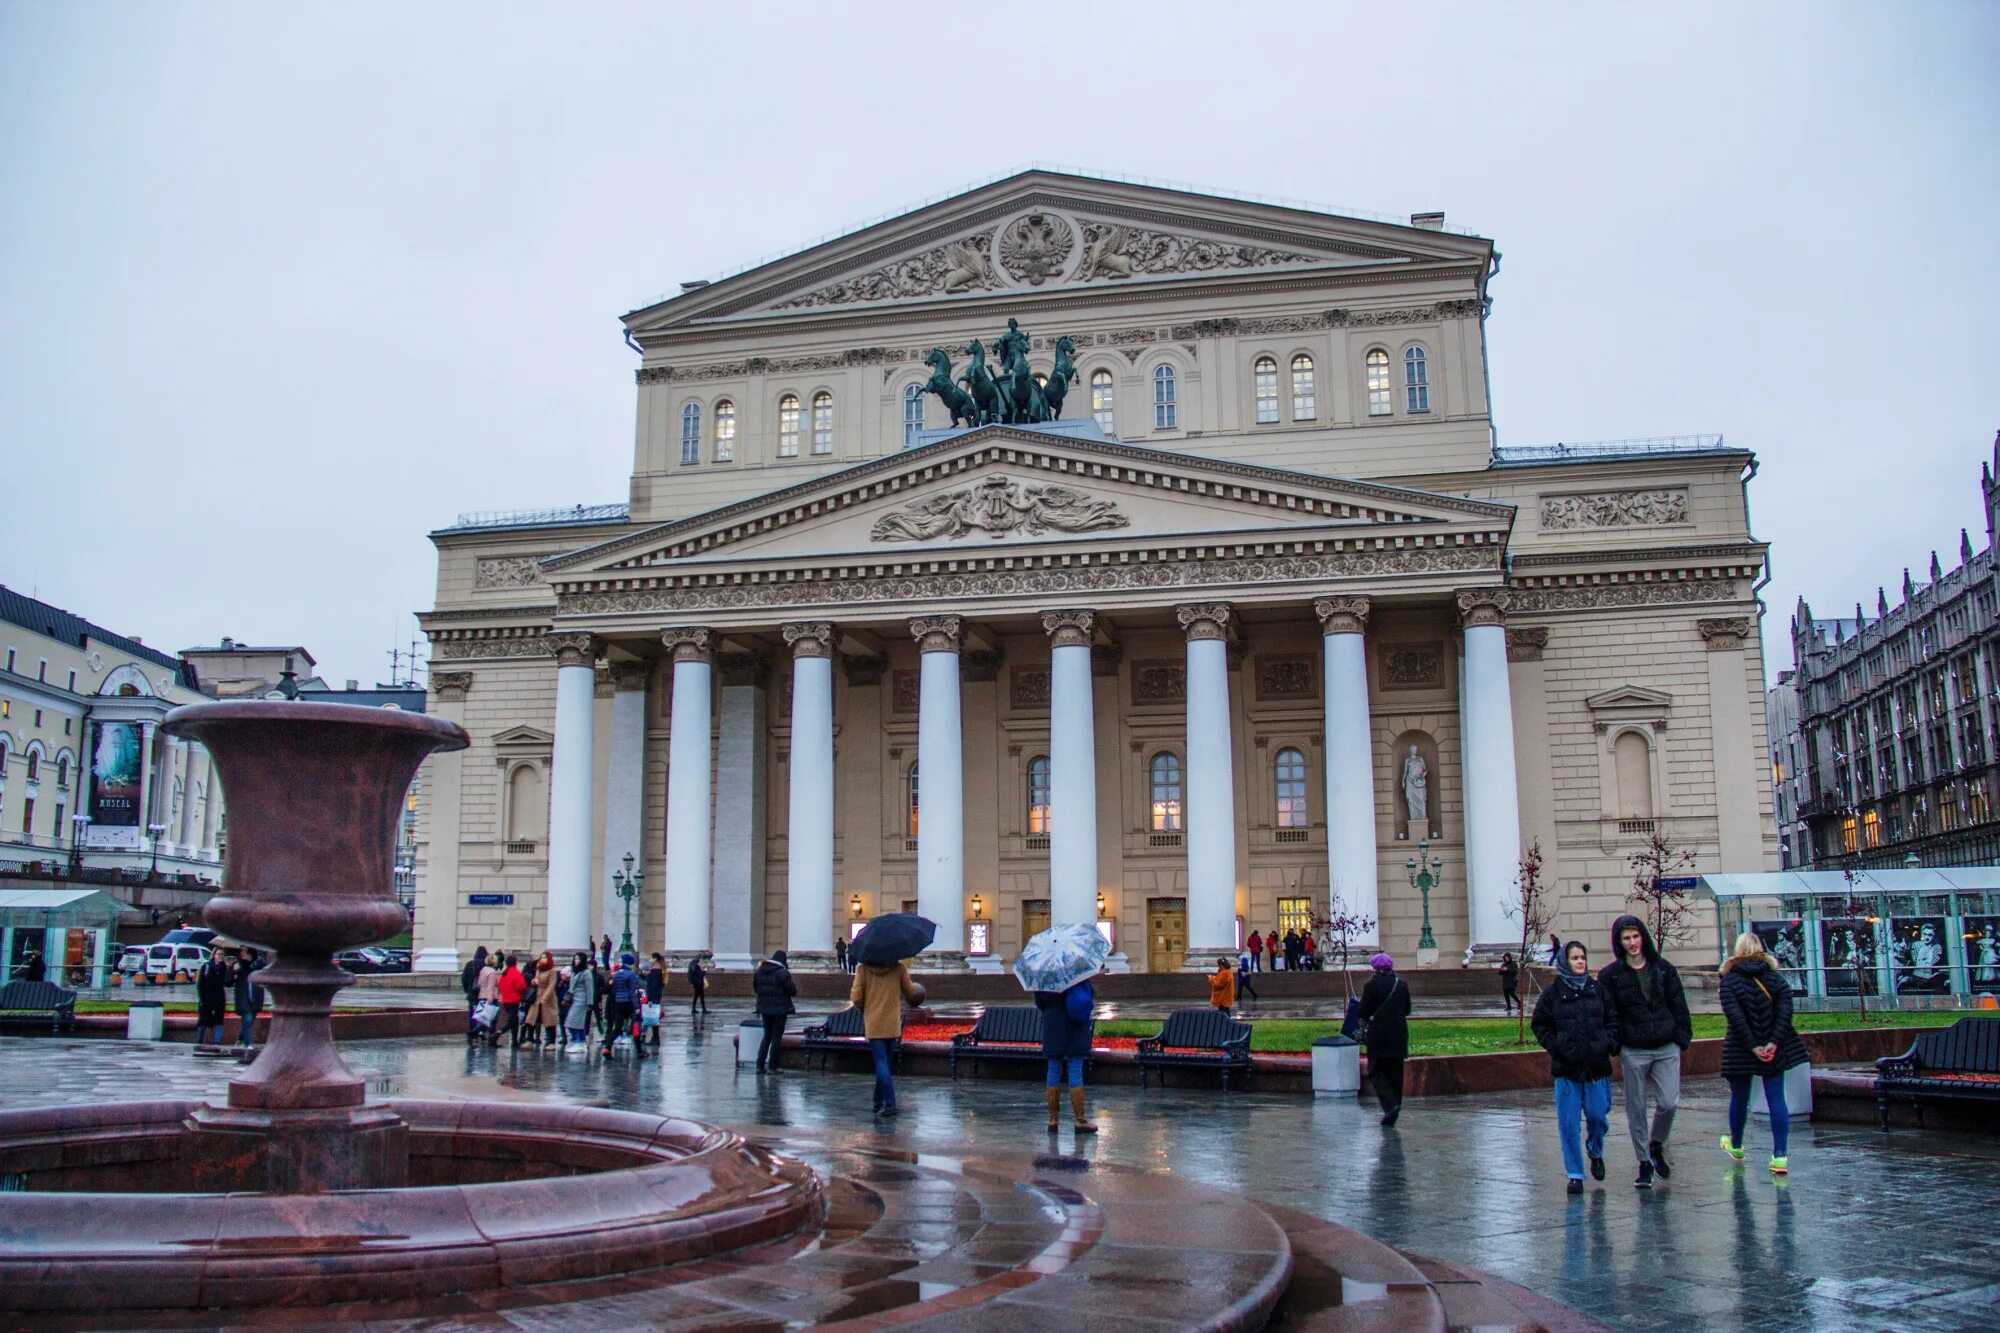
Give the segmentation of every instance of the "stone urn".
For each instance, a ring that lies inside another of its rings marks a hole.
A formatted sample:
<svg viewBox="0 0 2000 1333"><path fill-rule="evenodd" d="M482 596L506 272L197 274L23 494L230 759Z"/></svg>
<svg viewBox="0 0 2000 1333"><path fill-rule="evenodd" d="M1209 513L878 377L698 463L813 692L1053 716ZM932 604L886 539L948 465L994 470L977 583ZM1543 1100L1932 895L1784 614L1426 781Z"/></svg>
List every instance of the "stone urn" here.
<svg viewBox="0 0 2000 1333"><path fill-rule="evenodd" d="M204 1107L191 1117L186 1165L200 1188L301 1192L398 1186L408 1177L403 1124L391 1111L365 1107L365 1086L336 1053L331 1031L332 997L354 978L331 961L334 951L379 941L404 930L408 918L393 889L393 854L407 790L422 760L433 752L465 748L469 737L456 723L415 713L322 703L243 701L188 705L169 712L164 733L199 743L209 751L221 782L229 824L222 889L205 908L205 922L224 936L268 950L274 958L253 977L271 994L270 1034L258 1058L229 1086L227 1107Z"/></svg>

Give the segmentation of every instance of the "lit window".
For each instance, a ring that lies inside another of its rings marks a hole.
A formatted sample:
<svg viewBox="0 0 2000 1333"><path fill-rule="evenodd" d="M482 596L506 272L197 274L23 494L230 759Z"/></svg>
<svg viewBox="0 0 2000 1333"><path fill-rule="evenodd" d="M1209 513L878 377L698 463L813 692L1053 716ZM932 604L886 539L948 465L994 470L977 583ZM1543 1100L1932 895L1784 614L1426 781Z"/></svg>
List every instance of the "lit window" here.
<svg viewBox="0 0 2000 1333"><path fill-rule="evenodd" d="M1309 421L1316 419L1316 395L1313 363L1310 356L1299 354L1292 359L1292 416L1295 421Z"/></svg>
<svg viewBox="0 0 2000 1333"><path fill-rule="evenodd" d="M914 838L918 836L919 824L919 787L918 764L914 761L908 769L906 799L908 836Z"/></svg>
<svg viewBox="0 0 2000 1333"><path fill-rule="evenodd" d="M1038 756L1030 760L1028 767L1028 832L1032 834L1046 834L1050 832L1051 796L1051 762L1048 756Z"/></svg>
<svg viewBox="0 0 2000 1333"><path fill-rule="evenodd" d="M1304 828L1307 824L1306 785L1306 766L1303 754L1295 748L1288 747L1279 751L1274 760L1277 818L1278 826L1282 828Z"/></svg>
<svg viewBox="0 0 2000 1333"><path fill-rule="evenodd" d="M812 440L811 453L816 456L830 455L833 451L833 397L830 393L823 391L814 396L812 403Z"/></svg>
<svg viewBox="0 0 2000 1333"><path fill-rule="evenodd" d="M736 435L736 411L732 402L726 399L717 403L714 410L714 440L713 457L715 462L724 463L733 461L734 447Z"/></svg>
<svg viewBox="0 0 2000 1333"><path fill-rule="evenodd" d="M913 383L905 388L903 399L904 445L907 449L915 444L917 434L925 428L925 387L921 384Z"/></svg>
<svg viewBox="0 0 2000 1333"><path fill-rule="evenodd" d="M1154 756L1149 766L1151 803L1150 808L1151 829L1156 832L1177 831L1182 828L1182 791L1181 766L1178 757L1170 753L1162 752Z"/></svg>
<svg viewBox="0 0 2000 1333"><path fill-rule="evenodd" d="M1093 372L1090 381L1091 405L1092 413L1101 431L1108 436L1115 435L1115 400L1114 379L1110 370L1100 369Z"/></svg>
<svg viewBox="0 0 2000 1333"><path fill-rule="evenodd" d="M1255 421L1259 424L1273 424L1279 421L1277 362L1271 357L1260 357L1254 364L1253 371L1255 406Z"/></svg>
<svg viewBox="0 0 2000 1333"><path fill-rule="evenodd" d="M1177 429L1177 391L1175 370L1171 365L1162 364L1154 372L1155 430Z"/></svg>
<svg viewBox="0 0 2000 1333"><path fill-rule="evenodd" d="M1423 413L1430 411L1428 385L1426 352L1421 345L1412 345L1404 352L1406 397L1406 410L1410 413Z"/></svg>
<svg viewBox="0 0 2000 1333"><path fill-rule="evenodd" d="M782 458L797 458L799 451L801 412L800 401L796 395L786 394L780 399L778 407L779 428L778 441L778 456Z"/></svg>
<svg viewBox="0 0 2000 1333"><path fill-rule="evenodd" d="M1303 936L1311 930L1312 922L1311 898L1300 896L1290 897L1280 897L1277 901L1277 928L1280 935L1295 932Z"/></svg>
<svg viewBox="0 0 2000 1333"><path fill-rule="evenodd" d="M1366 362L1368 405L1368 415L1373 416L1391 415L1392 405L1388 353L1380 348L1367 353Z"/></svg>
<svg viewBox="0 0 2000 1333"><path fill-rule="evenodd" d="M684 405L681 415L681 449L680 460L683 466L698 464L701 445L701 409L698 403L690 402Z"/></svg>

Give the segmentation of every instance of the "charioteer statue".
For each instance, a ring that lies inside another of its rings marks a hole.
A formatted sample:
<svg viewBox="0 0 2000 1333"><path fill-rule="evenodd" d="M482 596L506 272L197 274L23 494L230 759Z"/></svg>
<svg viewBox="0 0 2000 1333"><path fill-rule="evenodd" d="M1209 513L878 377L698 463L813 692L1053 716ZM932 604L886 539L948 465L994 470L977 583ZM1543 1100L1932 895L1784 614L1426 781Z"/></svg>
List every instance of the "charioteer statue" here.
<svg viewBox="0 0 2000 1333"><path fill-rule="evenodd" d="M941 348L934 348L923 358L932 371L924 391L937 397L948 411L952 425L1029 424L1059 420L1067 389L1079 376L1074 362L1075 344L1067 335L1056 340L1054 366L1045 378L1038 378L1028 358L1033 339L1010 317L1007 330L994 340L992 349L998 372L987 370L986 347L976 338L963 349L968 362L965 370L954 378L950 356Z"/></svg>

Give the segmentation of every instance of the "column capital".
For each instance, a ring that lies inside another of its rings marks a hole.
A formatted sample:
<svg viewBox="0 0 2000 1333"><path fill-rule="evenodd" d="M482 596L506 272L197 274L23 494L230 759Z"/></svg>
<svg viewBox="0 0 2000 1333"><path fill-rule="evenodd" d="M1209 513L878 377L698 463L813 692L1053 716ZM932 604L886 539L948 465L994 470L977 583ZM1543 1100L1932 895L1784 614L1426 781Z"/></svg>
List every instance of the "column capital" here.
<svg viewBox="0 0 2000 1333"><path fill-rule="evenodd" d="M1533 627L1508 627L1507 632L1508 660L1513 661L1541 661L1549 639L1548 627Z"/></svg>
<svg viewBox="0 0 2000 1333"><path fill-rule="evenodd" d="M788 622L781 627L783 638L792 651L794 658L826 658L832 656L835 633L834 626L828 622Z"/></svg>
<svg viewBox="0 0 2000 1333"><path fill-rule="evenodd" d="M1040 619L1053 647L1076 646L1090 647L1094 637L1097 618L1095 611L1079 609L1044 612Z"/></svg>
<svg viewBox="0 0 2000 1333"><path fill-rule="evenodd" d="M598 653L598 645L596 637L586 632L559 632L545 635L544 642L548 653L557 659L558 665L564 667L592 665Z"/></svg>
<svg viewBox="0 0 2000 1333"><path fill-rule="evenodd" d="M474 673L467 671L434 671L429 674L429 687L440 703L461 703L465 701L473 682Z"/></svg>
<svg viewBox="0 0 2000 1333"><path fill-rule="evenodd" d="M1455 595L1462 625L1468 627L1504 625L1505 615L1511 604L1511 593L1504 589L1494 588L1461 590Z"/></svg>
<svg viewBox="0 0 2000 1333"><path fill-rule="evenodd" d="M1188 640L1228 640L1232 638L1233 609L1228 603L1210 603L1186 604L1175 607L1177 618Z"/></svg>
<svg viewBox="0 0 2000 1333"><path fill-rule="evenodd" d="M642 690L646 687L652 664L645 660L612 660L607 663L607 670L614 692Z"/></svg>
<svg viewBox="0 0 2000 1333"><path fill-rule="evenodd" d="M710 662L713 651L713 632L706 627L671 627L662 631L661 640L664 646L670 650L672 661L677 664L685 662Z"/></svg>
<svg viewBox="0 0 2000 1333"><path fill-rule="evenodd" d="M1370 599L1366 597L1328 597L1314 600L1314 611L1320 622L1323 636L1341 633L1364 633L1370 612Z"/></svg>
<svg viewBox="0 0 2000 1333"><path fill-rule="evenodd" d="M610 698L615 692L615 684L607 662L597 662L594 667L594 698Z"/></svg>
<svg viewBox="0 0 2000 1333"><path fill-rule="evenodd" d="M1743 649L1752 631L1752 621L1746 617L1721 618L1697 620L1697 627L1704 640L1709 651L1731 651Z"/></svg>
<svg viewBox="0 0 2000 1333"><path fill-rule="evenodd" d="M912 618L908 623L911 634L918 644L920 653L941 652L958 652L962 646L963 618L955 615Z"/></svg>

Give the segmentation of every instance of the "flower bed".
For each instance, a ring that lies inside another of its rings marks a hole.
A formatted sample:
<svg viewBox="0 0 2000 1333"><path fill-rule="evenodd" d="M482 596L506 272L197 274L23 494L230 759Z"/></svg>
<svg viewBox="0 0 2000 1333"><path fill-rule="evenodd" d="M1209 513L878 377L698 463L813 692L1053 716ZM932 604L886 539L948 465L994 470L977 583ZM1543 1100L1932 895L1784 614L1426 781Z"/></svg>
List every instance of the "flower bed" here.
<svg viewBox="0 0 2000 1333"><path fill-rule="evenodd" d="M948 1046L953 1036L971 1031L975 1024L968 1022L908 1023L903 1030L902 1038L905 1043L932 1042ZM1138 1038L1133 1036L1115 1036L1095 1035L1092 1044L1093 1051L1136 1053ZM1281 1055L1259 1052L1256 1058L1296 1061L1309 1061L1309 1053Z"/></svg>

